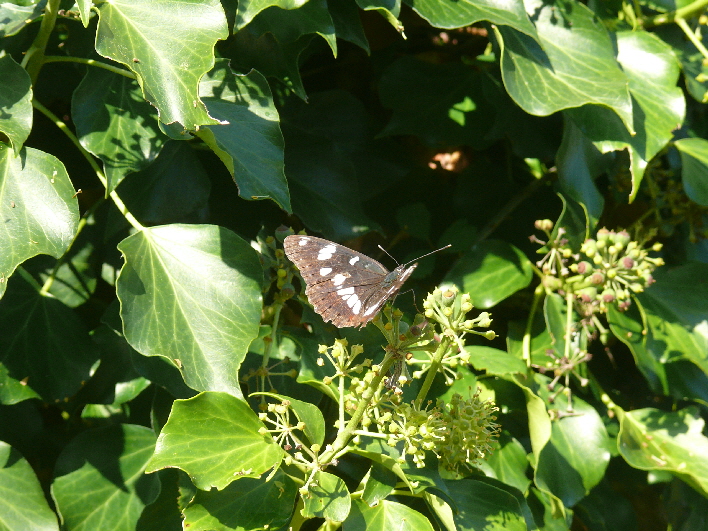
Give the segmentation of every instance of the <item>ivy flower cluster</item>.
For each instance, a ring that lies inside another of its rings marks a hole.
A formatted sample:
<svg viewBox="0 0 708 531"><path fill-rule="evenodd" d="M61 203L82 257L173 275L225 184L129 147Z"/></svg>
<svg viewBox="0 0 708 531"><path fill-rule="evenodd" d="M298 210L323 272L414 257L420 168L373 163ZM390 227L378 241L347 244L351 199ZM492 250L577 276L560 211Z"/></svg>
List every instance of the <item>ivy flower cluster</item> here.
<svg viewBox="0 0 708 531"><path fill-rule="evenodd" d="M531 239L544 244L550 249L543 259L537 263L544 274L544 285L551 289L574 294L577 302L582 303L587 313L593 313L596 309L603 313L607 310L607 305L616 304L620 312L628 309L631 304L631 295L643 291L654 282L652 274L656 268L664 264L663 258L650 256L649 251L659 252L662 248L662 243L656 243L647 250L638 242L632 240L628 232L599 229L595 239L587 239L582 245L579 253L573 253L563 236L563 232L560 228L554 241L550 241L550 234L553 224L550 220L536 221L536 227L546 232L549 237L549 242L542 242L535 238Z"/></svg>
<svg viewBox="0 0 708 531"><path fill-rule="evenodd" d="M445 469L460 473L477 465L491 453L494 440L498 437L500 426L495 423L497 408L489 401L480 401L478 392L466 400L460 394L454 394L450 402L446 403L439 399L433 408L419 408L415 405L401 404L378 420L381 431L387 433L387 445L394 447L403 442L402 462L410 456L417 467L424 468L427 452L433 452Z"/></svg>

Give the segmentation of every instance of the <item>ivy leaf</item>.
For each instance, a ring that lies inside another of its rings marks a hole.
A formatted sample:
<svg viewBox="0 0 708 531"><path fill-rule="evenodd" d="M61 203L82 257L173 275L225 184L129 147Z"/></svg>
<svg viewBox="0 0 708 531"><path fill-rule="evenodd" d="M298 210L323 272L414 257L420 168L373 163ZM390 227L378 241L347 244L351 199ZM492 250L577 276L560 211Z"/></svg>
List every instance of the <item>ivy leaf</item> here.
<svg viewBox="0 0 708 531"><path fill-rule="evenodd" d="M523 0L515 0L511 2L499 0L405 0L417 13L435 27L450 29L460 28L484 20L496 25L504 25L509 26L532 37L536 35L536 30L526 13Z"/></svg>
<svg viewBox="0 0 708 531"><path fill-rule="evenodd" d="M493 445L493 450L487 459L483 464L485 468L485 474L487 468L493 472L493 476L504 483L516 488L521 492L526 492L531 483L527 476L526 472L529 464L525 449L519 441L513 437L507 432L502 432L499 438Z"/></svg>
<svg viewBox="0 0 708 531"><path fill-rule="evenodd" d="M499 26L495 30L502 46L501 64L503 81L507 90L516 103L530 114L545 116L560 110L592 104L605 106L618 116L629 132L633 130L632 104L627 86L627 78L617 63L612 40L606 29L592 11L582 4L547 5L538 0L531 0L525 3L527 11L534 14L538 35L537 39L506 26ZM567 54L568 49L576 50L576 54Z"/></svg>
<svg viewBox="0 0 708 531"><path fill-rule="evenodd" d="M97 4L100 18L96 38L96 51L103 56L122 63L134 73L142 89L145 99L157 107L161 122L167 124L178 122L191 131L201 125L215 124L219 122L209 116L205 107L198 97L198 86L200 78L214 66L214 46L216 41L228 38L226 19L219 0L204 0L197 2L186 2L175 0L133 0L129 2L118 0Z"/></svg>
<svg viewBox="0 0 708 531"><path fill-rule="evenodd" d="M708 206L708 141L700 138L688 138L677 140L674 144L681 156L682 166L682 179L686 195L695 202L703 206Z"/></svg>
<svg viewBox="0 0 708 531"><path fill-rule="evenodd" d="M98 351L90 339L84 323L75 312L53 297L40 295L39 286L31 285L22 276L13 279L0 306L0 328L3 332L0 336L0 359L7 371L5 378L25 386L48 402L62 401L75 394L90 377L92 366L98 358ZM6 403L13 403L28 396L15 386L7 389L0 387L0 395Z"/></svg>
<svg viewBox="0 0 708 531"><path fill-rule="evenodd" d="M297 494L297 484L279 469L267 482L261 478L245 478L231 484L221 491L198 491L194 499L184 511L184 527L192 531L210 531L216 529L239 529L282 529L289 521L292 515L292 507L295 503Z"/></svg>
<svg viewBox="0 0 708 531"><path fill-rule="evenodd" d="M576 122L584 134L604 153L615 150L629 149L632 178L631 202L637 195L646 165L673 137L673 131L682 124L685 117L686 103L682 89L676 85L679 75L679 64L670 46L653 34L646 32L617 32L618 61L622 68L632 98L633 118L636 135L627 126L627 120L623 118L621 123L611 110L595 106L567 110L568 115Z"/></svg>
<svg viewBox="0 0 708 531"><path fill-rule="evenodd" d="M470 362L476 370L484 370L489 374L500 375L515 374L513 373L524 374L527 372L526 364L520 359L513 355L501 350L486 346L481 345L465 346L465 351L470 354Z"/></svg>
<svg viewBox="0 0 708 531"><path fill-rule="evenodd" d="M41 18L44 14L44 10L46 6L46 0L42 0L36 3L28 5L19 5L21 2L5 3L0 4L0 38L8 37L17 34L32 22Z"/></svg>
<svg viewBox="0 0 708 531"><path fill-rule="evenodd" d="M63 164L53 156L32 148L23 148L17 157L6 145L0 143L0 227L0 298L4 294L8 279L20 263L39 254L48 254L57 258L61 257L74 238L79 222L78 206L73 186Z"/></svg>
<svg viewBox="0 0 708 531"><path fill-rule="evenodd" d="M354 500L350 514L343 527L347 531L373 531L393 529L403 531L434 531L429 519L419 512L403 504L389 500L382 500L373 507L360 500Z"/></svg>
<svg viewBox="0 0 708 531"><path fill-rule="evenodd" d="M332 474L321 471L316 474L316 484L313 483L309 490L309 496L303 498L304 506L301 512L303 517L308 518L325 518L330 521L337 522L343 522L347 517L350 511L351 505L351 497L346 485L342 479Z"/></svg>
<svg viewBox="0 0 708 531"><path fill-rule="evenodd" d="M277 465L285 453L274 441L269 433L261 435L258 430L265 427L245 401L225 393L207 392L186 400L175 400L169 418L159 435L155 452L147 467L148 473L167 467L176 467L186 471L198 489L205 490L215 487L221 490L238 478L259 478L264 472Z"/></svg>
<svg viewBox="0 0 708 531"><path fill-rule="evenodd" d="M106 194L112 192L129 173L138 171L148 166L158 155L167 138L161 131L152 106L142 98L140 87L136 81L100 68L90 68L72 96L72 118L76 126L77 135L83 147L103 162L107 183Z"/></svg>
<svg viewBox="0 0 708 531"><path fill-rule="evenodd" d="M620 453L631 466L639 469L669 472L690 485L704 496L708 498L708 438L702 433L705 423L696 409L691 407L675 412L667 413L651 408L647 408L626 412L615 406L620 422L620 431L617 441Z"/></svg>
<svg viewBox="0 0 708 531"><path fill-rule="evenodd" d="M463 255L447 274L445 281L457 285L461 291L469 293L474 307L484 309L492 307L509 296L529 285L533 274L530 262L522 252L514 246L505 242L494 240L487 240L479 244Z"/></svg>
<svg viewBox="0 0 708 531"><path fill-rule="evenodd" d="M5 442L0 441L0 489L4 493L0 500L0 511L4 516L4 528L9 530L20 529L30 529L38 531L59 531L56 514L50 508L45 497L42 487L30 464L20 455L18 451ZM6 521L11 517L11 522Z"/></svg>
<svg viewBox="0 0 708 531"><path fill-rule="evenodd" d="M234 32L238 31L248 24L262 11L272 6L276 6L284 10L289 10L298 9L308 2L308 0L253 0L245 2L238 3L234 25Z"/></svg>
<svg viewBox="0 0 708 531"><path fill-rule="evenodd" d="M246 199L272 198L283 210L291 211L290 196L284 172L284 141L279 125L279 117L267 80L258 71L252 71L247 75L234 75L226 60L218 60L214 68L200 82L200 95L211 115L225 123L203 128L197 133L217 154L230 172L239 188L239 195Z"/></svg>
<svg viewBox="0 0 708 531"><path fill-rule="evenodd" d="M248 345L258 334L261 306L262 269L257 255L250 245L230 231L212 225L179 225L175 224L144 229L122 241L118 247L126 260L116 284L126 339L138 352L148 356L166 356L181 368L186 384L195 389L225 391L240 396L238 369L247 352Z"/></svg>
<svg viewBox="0 0 708 531"><path fill-rule="evenodd" d="M576 396L572 397L573 414L559 419L551 424L552 429L550 439L541 452L536 463L535 478L536 485L543 490L550 492L562 500L565 506L572 507L589 493L603 478L611 456L610 440L601 417L594 408ZM555 399L554 406L560 410L568 407L567 397L558 395ZM546 400L550 393L545 385L539 387ZM551 380L543 378L544 385Z"/></svg>
<svg viewBox="0 0 708 531"><path fill-rule="evenodd" d="M453 517L458 530L463 531L470 531L481 529L492 531L526 531L526 526L519 503L515 497L507 492L485 482L471 479L464 479L455 481L449 480L445 482L450 494L457 504L458 511Z"/></svg>
<svg viewBox="0 0 708 531"><path fill-rule="evenodd" d="M155 435L151 429L141 426L126 424L120 424L86 431L75 437L63 450L57 461L54 480L51 491L64 527L68 529L134 529L145 506L157 498L160 489L158 476L145 476L145 466L153 451L155 443Z"/></svg>
<svg viewBox="0 0 708 531"><path fill-rule="evenodd" d="M18 155L32 128L33 117L32 100L33 95L31 80L25 69L15 62L11 55L0 55L0 79L3 79L3 89L0 93L0 132L4 133L8 138L15 154ZM0 12L0 21L3 16Z"/></svg>

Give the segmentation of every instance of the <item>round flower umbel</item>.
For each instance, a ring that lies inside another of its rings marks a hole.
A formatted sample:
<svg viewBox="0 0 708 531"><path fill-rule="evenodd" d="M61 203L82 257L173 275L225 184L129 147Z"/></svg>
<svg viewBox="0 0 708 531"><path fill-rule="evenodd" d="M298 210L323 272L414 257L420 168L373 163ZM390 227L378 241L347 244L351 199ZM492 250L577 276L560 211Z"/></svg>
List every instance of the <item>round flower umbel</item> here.
<svg viewBox="0 0 708 531"><path fill-rule="evenodd" d="M394 447L403 441L403 451L399 460L404 461L410 456L418 468L425 467L426 452L433 452L440 461L441 465L448 470L460 473L475 466L491 453L491 443L499 435L500 426L494 422L497 418L494 414L498 409L489 401L481 402L478 392L465 401L460 394L454 394L449 404L439 399L433 408L424 408L404 403L394 408L390 415L386 415L378 420L380 432L388 433L387 445Z"/></svg>
<svg viewBox="0 0 708 531"><path fill-rule="evenodd" d="M631 294L641 292L655 281L651 275L656 268L664 264L663 259L649 256L649 252L636 241L632 241L629 234L625 231L616 232L601 228L597 234L597 239L587 239L581 247L581 254L588 259L571 265L570 270L577 274L567 280L567 284L583 303L596 304L604 313L607 304L617 303L618 309L625 310L631 305ZM659 242L652 246L651 250L660 251L662 246Z"/></svg>

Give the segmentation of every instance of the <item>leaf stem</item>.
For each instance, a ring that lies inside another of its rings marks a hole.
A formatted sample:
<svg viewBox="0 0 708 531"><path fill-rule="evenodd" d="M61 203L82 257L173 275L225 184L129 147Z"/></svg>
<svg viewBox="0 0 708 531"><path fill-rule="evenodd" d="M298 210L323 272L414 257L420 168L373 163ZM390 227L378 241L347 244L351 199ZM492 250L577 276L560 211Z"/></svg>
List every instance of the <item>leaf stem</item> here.
<svg viewBox="0 0 708 531"><path fill-rule="evenodd" d="M61 62L72 62L98 67L131 79L137 79L133 72L124 68L116 67L101 61L79 57L63 56L44 56L44 63Z"/></svg>
<svg viewBox="0 0 708 531"><path fill-rule="evenodd" d="M107 190L108 188L107 181L105 176L92 155L86 150L81 145L75 134L53 113L41 104L38 100L34 99L32 103L34 108L41 112L55 124L71 141L85 158L96 174L98 179ZM118 209L125 218L136 230L141 231L145 229L129 211L114 189L109 195Z"/></svg>
<svg viewBox="0 0 708 531"><path fill-rule="evenodd" d="M677 16L675 19L675 23L682 29L684 33L687 37L701 53L704 58L708 58L708 51L706 48L695 34L688 25L685 19Z"/></svg>
<svg viewBox="0 0 708 531"><path fill-rule="evenodd" d="M427 396L433 381L442 364L443 357L450 347L452 340L449 336L444 335L431 361L431 364L426 375L426 378L416 398L416 403L422 404Z"/></svg>
<svg viewBox="0 0 708 531"><path fill-rule="evenodd" d="M545 293L545 289L543 284L538 284L534 291L534 296L527 321L522 342L522 358L526 363L527 367L531 367L531 336L533 324L537 312L538 306Z"/></svg>
<svg viewBox="0 0 708 531"><path fill-rule="evenodd" d="M378 374L374 377L362 396L355 411L344 429L339 432L335 440L332 444L320 457L319 462L326 465L344 449L354 434L360 423L362 417L366 409L369 405L382 380L387 374L394 361L393 357L394 351L388 351L385 356Z"/></svg>
<svg viewBox="0 0 708 531"><path fill-rule="evenodd" d="M566 306L567 304L566 313L565 339L564 352L564 358L569 360L570 356L570 348L572 336L573 318L573 309L572 304L573 300L573 296L572 292L568 291L566 295Z"/></svg>
<svg viewBox="0 0 708 531"><path fill-rule="evenodd" d="M21 65L26 69L31 79L34 86L44 61L44 53L50 36L54 28L60 3L60 0L49 0L45 6L40 28L33 42L27 51Z"/></svg>
<svg viewBox="0 0 708 531"><path fill-rule="evenodd" d="M666 24L676 21L676 19L685 19L700 15L708 5L708 0L696 0L696 1L680 8L675 11L669 13L665 13L646 19L642 22L642 26L645 28Z"/></svg>

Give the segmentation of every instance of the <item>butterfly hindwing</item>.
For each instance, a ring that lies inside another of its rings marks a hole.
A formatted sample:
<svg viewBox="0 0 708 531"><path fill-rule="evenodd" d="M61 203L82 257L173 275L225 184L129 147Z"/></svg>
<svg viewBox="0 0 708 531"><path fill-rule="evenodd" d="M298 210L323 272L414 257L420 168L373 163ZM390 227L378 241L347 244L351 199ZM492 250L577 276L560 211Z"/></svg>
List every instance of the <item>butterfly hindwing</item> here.
<svg viewBox="0 0 708 531"><path fill-rule="evenodd" d="M375 316L388 299L398 291L403 283L412 273L416 266L400 266L391 273L379 262L361 253L327 240L310 236L291 235L285 238L284 247L287 257L297 265L306 284L306 295L316 311L326 321L331 321L336 327L363 326Z"/></svg>

